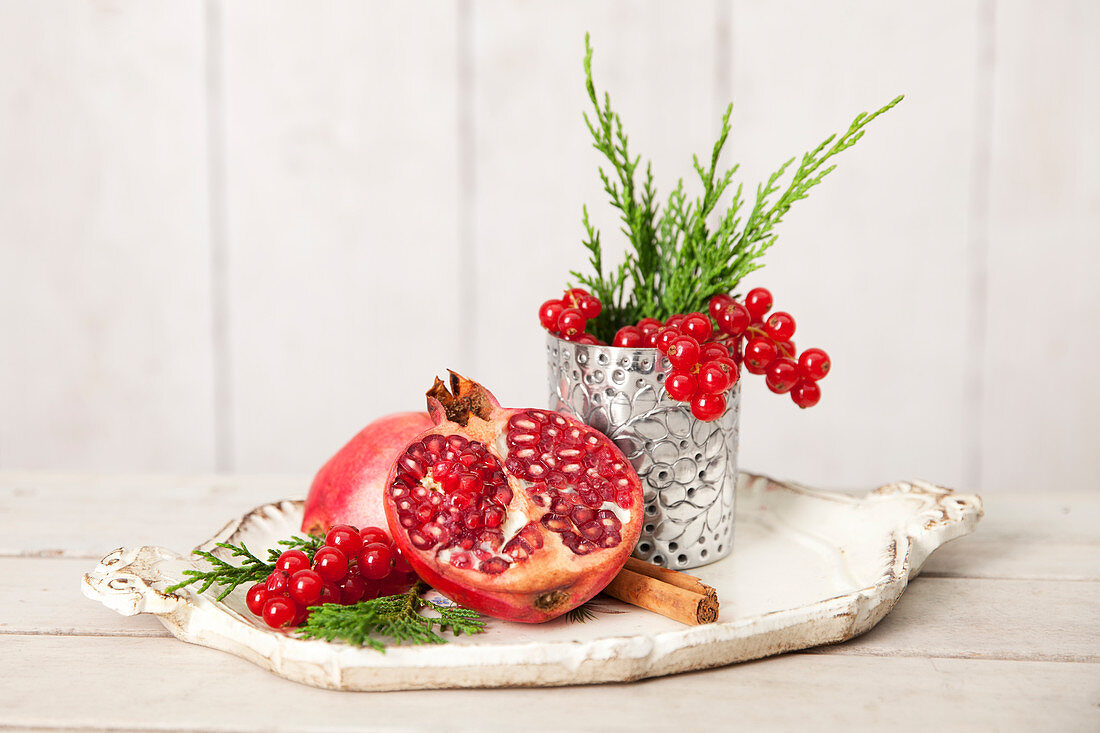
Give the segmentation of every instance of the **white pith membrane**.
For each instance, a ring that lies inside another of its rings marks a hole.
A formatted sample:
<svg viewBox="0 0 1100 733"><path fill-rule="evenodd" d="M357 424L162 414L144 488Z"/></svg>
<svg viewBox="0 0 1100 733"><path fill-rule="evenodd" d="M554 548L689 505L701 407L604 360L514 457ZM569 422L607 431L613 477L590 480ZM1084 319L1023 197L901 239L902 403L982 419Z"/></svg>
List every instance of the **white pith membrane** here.
<svg viewBox="0 0 1100 733"><path fill-rule="evenodd" d="M629 465L604 437L589 428L574 426L556 413L543 410L526 410L514 413L493 447L504 463L483 444L457 435L430 435L409 446L399 461L396 476L388 490L412 545L423 552L434 550L437 561L465 569L476 569L495 576L528 559L554 537L577 556L620 546L622 527L630 521L636 502ZM508 478L525 493L526 503L514 495ZM535 511L524 512L524 504Z"/></svg>

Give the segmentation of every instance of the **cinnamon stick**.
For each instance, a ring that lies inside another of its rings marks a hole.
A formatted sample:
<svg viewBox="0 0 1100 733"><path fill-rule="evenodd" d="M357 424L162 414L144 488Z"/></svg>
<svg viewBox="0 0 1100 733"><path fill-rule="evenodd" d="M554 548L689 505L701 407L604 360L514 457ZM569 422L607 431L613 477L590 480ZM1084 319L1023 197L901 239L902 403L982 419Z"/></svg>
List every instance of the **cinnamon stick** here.
<svg viewBox="0 0 1100 733"><path fill-rule="evenodd" d="M693 576L660 567L632 558L627 564L602 592L623 602L643 608L689 625L712 623L718 619L719 604L716 591Z"/></svg>

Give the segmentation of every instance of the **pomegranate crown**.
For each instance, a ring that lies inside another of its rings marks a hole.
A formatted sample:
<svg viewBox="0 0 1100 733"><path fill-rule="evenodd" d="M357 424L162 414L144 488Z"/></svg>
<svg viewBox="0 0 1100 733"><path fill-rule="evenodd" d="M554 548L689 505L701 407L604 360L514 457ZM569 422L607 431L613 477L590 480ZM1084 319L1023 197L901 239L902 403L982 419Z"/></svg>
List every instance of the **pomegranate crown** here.
<svg viewBox="0 0 1100 733"><path fill-rule="evenodd" d="M481 385L456 373L452 370L448 370L450 385L450 390L444 381L436 377L433 385L427 392L427 410L437 424L445 419L464 427L468 425L471 415L487 422L494 409L498 405L494 397Z"/></svg>

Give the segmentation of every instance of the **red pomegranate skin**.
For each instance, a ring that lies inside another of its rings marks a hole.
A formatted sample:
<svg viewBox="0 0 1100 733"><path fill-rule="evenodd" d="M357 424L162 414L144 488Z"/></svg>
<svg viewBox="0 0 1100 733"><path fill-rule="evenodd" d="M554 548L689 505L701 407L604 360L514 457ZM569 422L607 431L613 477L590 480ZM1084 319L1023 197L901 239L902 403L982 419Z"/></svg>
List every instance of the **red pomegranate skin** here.
<svg viewBox="0 0 1100 733"><path fill-rule="evenodd" d="M642 484L631 466L609 439L572 417L544 410L515 410L503 408L484 387L451 373L454 395L449 395L440 379L428 394L429 412L436 424L411 443L390 469L383 498L387 522L395 543L420 577L451 600L495 618L530 623L546 622L580 605L604 588L623 567L638 540L643 522ZM579 525L569 525L560 514L551 514L555 502L578 501L572 487L564 488L565 494L545 495L549 485L522 479L504 465L518 454L520 446L510 444L521 422L529 423L533 412L548 418L575 436L579 432L618 467L612 475L619 489L615 502L589 505L609 510L603 520L614 526L600 542L614 544L595 547L588 543L580 555L567 544L578 545ZM453 535L438 546L425 547L425 530L444 521L442 514L426 523L409 508L409 500L419 495L417 510L424 511L428 498L444 509L451 507L452 489L434 473L440 462L431 463L429 474L411 483L407 460L412 454L434 456L423 449L445 452L438 435L449 441L458 435L494 457L479 459L496 465L506 481L506 490L498 478L484 480L486 491L465 511L469 513L481 508L481 528L489 527L484 509L498 513L503 505L507 519L497 525L505 537L493 544L483 542L485 535L474 532L483 555L467 564L457 553L471 553L454 544L456 537L470 537L457 513L448 517ZM513 539L531 539L519 558L509 554ZM486 563L507 563L507 568L491 574L482 570ZM557 520L566 528L561 532L548 530L547 519ZM463 400L475 406L463 425ZM507 499L487 500L493 490Z"/></svg>
<svg viewBox="0 0 1100 733"><path fill-rule="evenodd" d="M315 476L305 503L302 532L322 535L334 524L348 524L358 527L386 527L383 505L383 486L390 468L407 443L434 424L426 412L404 412L384 416L367 425L330 459Z"/></svg>

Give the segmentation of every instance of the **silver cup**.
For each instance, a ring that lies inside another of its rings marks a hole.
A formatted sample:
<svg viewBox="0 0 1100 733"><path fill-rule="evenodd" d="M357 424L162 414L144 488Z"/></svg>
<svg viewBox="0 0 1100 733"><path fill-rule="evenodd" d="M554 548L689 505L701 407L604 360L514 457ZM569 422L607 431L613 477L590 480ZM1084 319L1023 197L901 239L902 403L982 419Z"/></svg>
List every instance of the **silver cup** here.
<svg viewBox="0 0 1100 733"><path fill-rule="evenodd" d="M688 406L669 398L662 384L669 361L655 349L580 345L547 335L550 409L571 414L611 438L632 464L643 482L645 522L634 556L662 566L683 569L701 566L725 557L732 549L739 426L740 384L735 386L724 414L714 422L702 422L693 417Z"/></svg>

